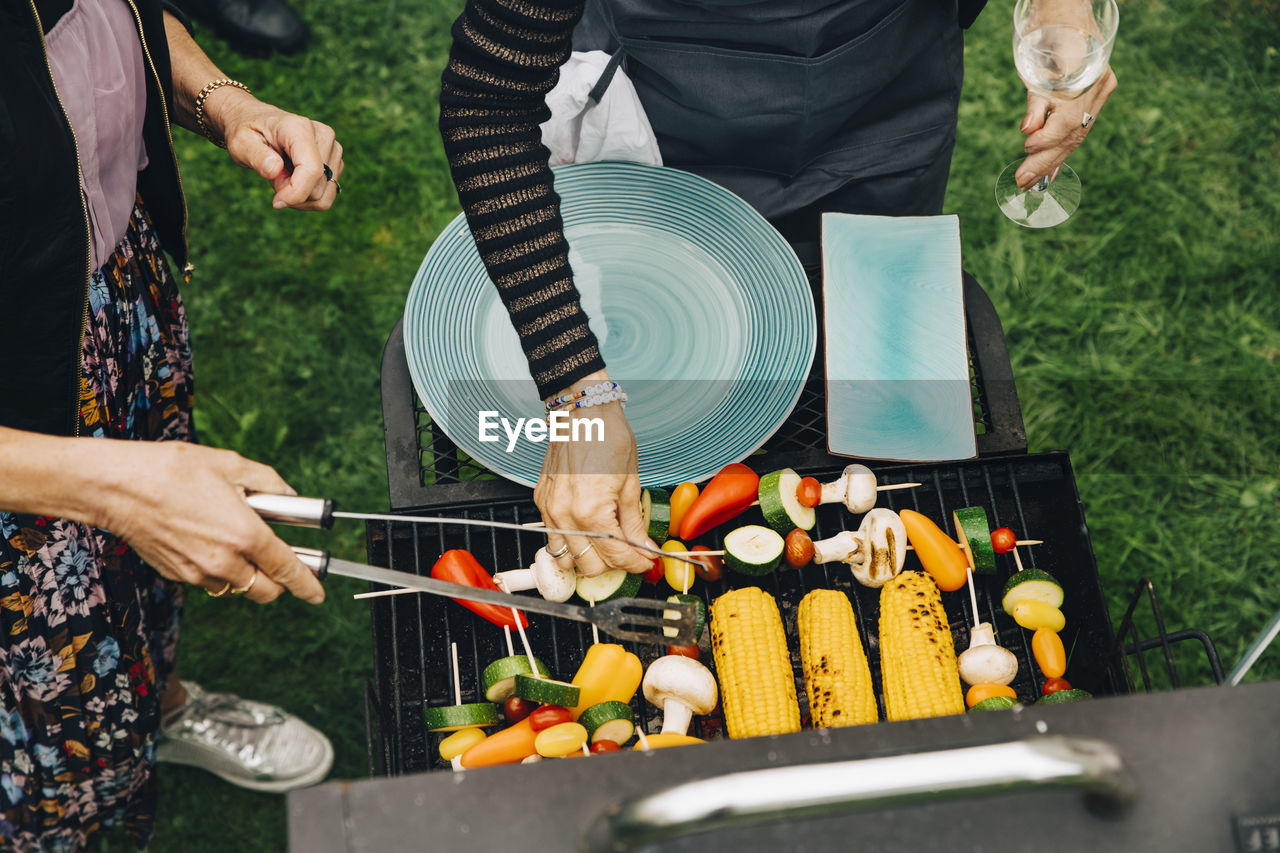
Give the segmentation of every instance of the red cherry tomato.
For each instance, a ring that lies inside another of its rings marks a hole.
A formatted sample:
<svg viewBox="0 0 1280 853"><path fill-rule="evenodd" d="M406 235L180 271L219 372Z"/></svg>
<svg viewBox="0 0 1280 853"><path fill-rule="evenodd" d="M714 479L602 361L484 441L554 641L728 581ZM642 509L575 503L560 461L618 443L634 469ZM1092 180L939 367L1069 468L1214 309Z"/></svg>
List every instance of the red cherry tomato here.
<svg viewBox="0 0 1280 853"><path fill-rule="evenodd" d="M1012 550L1016 546L1017 536L1009 527L1003 527L992 531L991 536L994 551L997 553L1006 553Z"/></svg>
<svg viewBox="0 0 1280 853"><path fill-rule="evenodd" d="M556 705L544 705L531 712L529 716L530 726L535 733L559 724L573 721L573 715L567 708Z"/></svg>
<svg viewBox="0 0 1280 853"><path fill-rule="evenodd" d="M665 570L662 558L655 557L651 568L643 574L643 579L645 583L655 584L664 577Z"/></svg>
<svg viewBox="0 0 1280 853"><path fill-rule="evenodd" d="M514 724L519 722L528 717L533 710L537 707L536 704L516 696L512 696L503 703L503 715L509 724Z"/></svg>
<svg viewBox="0 0 1280 853"><path fill-rule="evenodd" d="M1071 685L1066 679L1059 677L1047 678L1043 685L1042 690L1042 695L1048 695L1055 692L1071 689Z"/></svg>
<svg viewBox="0 0 1280 853"><path fill-rule="evenodd" d="M622 747L613 740L604 739L594 742L590 747L590 753L599 754L621 751Z"/></svg>
<svg viewBox="0 0 1280 853"><path fill-rule="evenodd" d="M804 477L801 480L797 489L797 500L803 506L810 508L818 506L821 501L821 485L814 477Z"/></svg>
<svg viewBox="0 0 1280 853"><path fill-rule="evenodd" d="M719 580L723 574L723 559L718 555L712 555L707 557L695 557L696 564L692 567L695 575L704 581L711 582ZM707 551L711 550L705 545L695 545L690 550L694 552Z"/></svg>
<svg viewBox="0 0 1280 853"><path fill-rule="evenodd" d="M688 657L696 660L700 660L700 651L697 644L685 646L669 645L667 651L668 655L678 655Z"/></svg>

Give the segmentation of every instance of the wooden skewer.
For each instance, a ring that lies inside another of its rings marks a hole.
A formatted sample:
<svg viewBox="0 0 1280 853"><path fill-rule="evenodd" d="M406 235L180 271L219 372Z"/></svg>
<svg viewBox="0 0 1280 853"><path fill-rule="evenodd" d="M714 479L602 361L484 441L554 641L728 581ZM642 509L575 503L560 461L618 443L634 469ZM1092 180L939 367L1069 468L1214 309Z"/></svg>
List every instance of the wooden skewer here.
<svg viewBox="0 0 1280 853"><path fill-rule="evenodd" d="M587 757L591 757L591 753L585 741L581 746L583 754Z"/></svg>
<svg viewBox="0 0 1280 853"><path fill-rule="evenodd" d="M394 589L384 590L370 592L360 593L353 595L354 600L365 599L419 592L421 591L408 588L398 588Z"/></svg>
<svg viewBox="0 0 1280 853"><path fill-rule="evenodd" d="M671 556L703 557L718 556L725 556L726 550L704 550L702 551L679 551L665 552Z"/></svg>
<svg viewBox="0 0 1280 853"><path fill-rule="evenodd" d="M1016 548L1012 552L1019 572L1023 571L1023 566L1020 557Z"/></svg>
<svg viewBox="0 0 1280 853"><path fill-rule="evenodd" d="M452 641L451 648L452 672L453 676L455 699L455 705L461 705L460 681L458 660L457 647L457 643Z"/></svg>
<svg viewBox="0 0 1280 853"><path fill-rule="evenodd" d="M520 619L519 611L513 606L511 609L523 647L528 658L532 677L539 678L543 677L538 668L525 632L523 625Z"/></svg>
<svg viewBox="0 0 1280 853"><path fill-rule="evenodd" d="M515 654L511 634L510 627L504 624L503 628L505 640L508 652L508 656L514 656Z"/></svg>
<svg viewBox="0 0 1280 853"><path fill-rule="evenodd" d="M651 747L643 730L637 727L636 732L642 751L650 751Z"/></svg>
<svg viewBox="0 0 1280 853"><path fill-rule="evenodd" d="M599 640L598 629L595 623L591 623L591 627L593 644L599 644ZM590 608L594 608L595 600L590 598L589 603Z"/></svg>
<svg viewBox="0 0 1280 853"><path fill-rule="evenodd" d="M980 619L972 570L966 567L967 580L974 620L973 624L975 628L980 623Z"/></svg>

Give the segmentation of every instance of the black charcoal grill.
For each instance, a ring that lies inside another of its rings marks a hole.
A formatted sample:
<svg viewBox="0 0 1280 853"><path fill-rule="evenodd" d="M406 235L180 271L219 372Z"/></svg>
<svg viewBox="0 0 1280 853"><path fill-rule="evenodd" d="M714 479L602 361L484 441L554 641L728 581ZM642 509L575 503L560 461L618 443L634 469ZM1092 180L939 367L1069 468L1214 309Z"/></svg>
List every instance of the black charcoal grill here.
<svg viewBox="0 0 1280 853"><path fill-rule="evenodd" d="M879 506L917 509L949 529L954 508L983 505L993 527L1006 526L1046 544L1019 549L1025 566L1050 570L1066 589L1068 681L1100 697L1180 685L1179 667L1200 666L1219 684L1223 674L1211 640L1200 631L1166 631L1153 586L1144 578L1118 628L1113 632L1070 463L1064 452L1029 454L1000 323L978 283L966 275L965 294L980 458L959 463L873 466L881 483L922 482L917 489L880 492ZM452 773L436 752L439 736L426 734L421 709L454 703L449 663L450 643L458 643L462 701L478 700L483 666L507 653L502 632L449 600L423 595L403 595L372 599L375 674L365 687L370 776L392 777L434 771ZM518 522L540 519L528 489L490 475L434 428L412 390L398 325L383 356L383 402L392 511ZM367 527L368 559L374 564L425 575L443 550L463 547L494 571L526 566L546 539L537 533L393 522L370 522ZM796 608L806 591L818 587L841 589L850 594L884 718L879 681L878 592L858 586L846 566L830 564L777 572L760 580L727 574L721 581L693 587L709 602L730 587L759 583L777 598L787 632L803 716L805 703L796 629ZM793 415L750 463L759 472L786 466L822 479L836 477L848 460L827 455L820 358ZM1015 567L1011 554L997 556L997 574L978 577L978 615L995 626L999 643L1017 654L1020 672L1013 686L1024 703L1039 698L1041 678L1029 648L1029 635L999 608L999 591ZM592 639L588 626L532 615L528 636L534 652L560 678L571 678ZM901 726L922 726L920 744L966 740L975 724L954 719L838 730L829 756L841 757L860 741L901 752ZM660 760L675 763L689 777L760 764L749 740L667 752ZM536 768L499 768L465 776L512 784L572 776L575 785L593 786L612 765L588 759L581 762L552 762ZM943 595L957 651L967 648L974 615L964 591ZM471 808L459 801L434 803L429 822L448 838L463 841L472 828L463 822L445 828L455 810ZM828 537L859 522L839 505L820 506L814 539ZM656 732L662 715L638 694L632 704L639 727ZM511 838L545 828L546 818L520 820L515 804L500 810L513 823ZM693 733L712 740L720 736L721 718L695 718ZM413 817L368 830L381 839L423 822ZM653 646L624 644L647 664L666 650ZM290 825L295 839L318 836L295 816ZM759 519L752 511L711 535ZM827 760L799 749L794 758L801 763ZM342 793L343 809L357 808L349 793ZM640 594L668 594L662 583ZM695 756L701 750L703 754L714 759L705 768ZM707 637L703 637L703 661L711 662ZM925 734L948 725L951 735ZM429 789L443 796L449 789L432 784ZM565 837L563 849L573 849L578 842ZM975 730L989 730L995 723L985 720ZM768 762L778 753L770 740ZM307 797L317 804L330 794Z"/></svg>

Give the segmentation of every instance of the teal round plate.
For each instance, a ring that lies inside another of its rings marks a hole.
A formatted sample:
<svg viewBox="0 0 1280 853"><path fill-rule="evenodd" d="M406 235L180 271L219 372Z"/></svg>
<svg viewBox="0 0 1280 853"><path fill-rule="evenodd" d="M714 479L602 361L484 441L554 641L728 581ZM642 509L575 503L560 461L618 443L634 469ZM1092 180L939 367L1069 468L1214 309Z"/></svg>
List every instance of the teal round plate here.
<svg viewBox="0 0 1280 853"><path fill-rule="evenodd" d="M630 395L625 414L637 438L641 482L650 486L702 480L757 450L784 422L796 404L815 355L816 322L813 298L801 265L783 237L743 200L714 183L682 171L629 163L609 162L563 166L555 174L576 285L611 376ZM432 418L463 451L492 471L528 486L537 482L546 445L521 438L511 446L500 425L488 431L498 441L481 441L481 412L494 412L489 421L542 417L544 410L515 331L480 258L463 216L451 221L427 253L408 295L404 326L406 354L415 389Z"/></svg>

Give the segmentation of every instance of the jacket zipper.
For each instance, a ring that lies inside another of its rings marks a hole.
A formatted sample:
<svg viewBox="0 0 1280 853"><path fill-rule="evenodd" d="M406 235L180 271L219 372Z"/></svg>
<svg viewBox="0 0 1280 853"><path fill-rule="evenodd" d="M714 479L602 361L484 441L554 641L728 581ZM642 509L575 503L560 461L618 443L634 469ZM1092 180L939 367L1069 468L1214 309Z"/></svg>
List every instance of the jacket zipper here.
<svg viewBox="0 0 1280 853"><path fill-rule="evenodd" d="M46 66L63 118L72 137L76 156L77 174L80 178L80 201L84 218L85 250L85 274L82 302L82 313L78 336L75 368L72 372L72 387L73 411L72 437L80 437L80 385L85 333L89 315L89 300L90 282L92 275L92 241L90 220L83 189L83 179L77 138L54 82L52 69L47 50L42 22L35 4L34 0L29 0L36 25Z"/></svg>
<svg viewBox="0 0 1280 853"><path fill-rule="evenodd" d="M166 138L169 148L182 205L182 214L181 233L184 255L182 273L185 282L189 283L195 268L191 262L187 238L188 212L179 164L172 138L172 130L163 87L148 47L140 14L134 0L126 0L134 16L141 45L149 69L156 82L166 133Z"/></svg>

